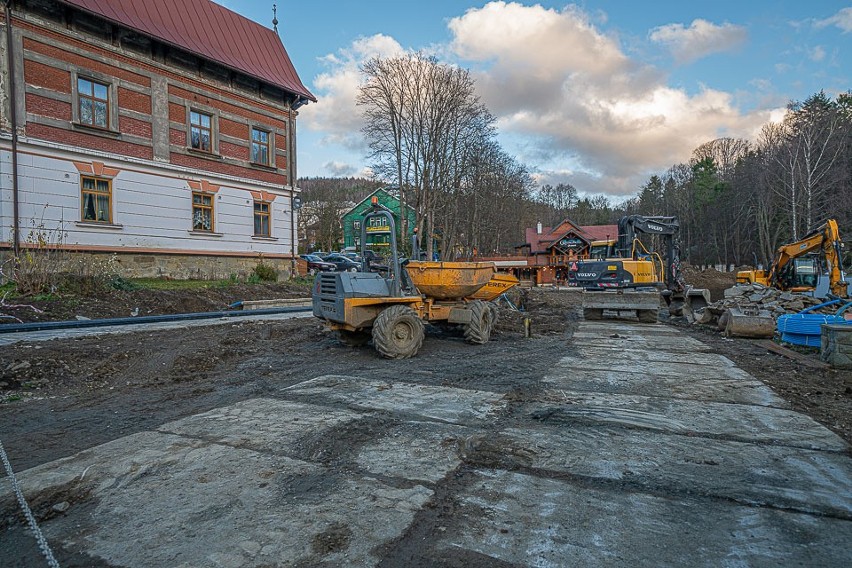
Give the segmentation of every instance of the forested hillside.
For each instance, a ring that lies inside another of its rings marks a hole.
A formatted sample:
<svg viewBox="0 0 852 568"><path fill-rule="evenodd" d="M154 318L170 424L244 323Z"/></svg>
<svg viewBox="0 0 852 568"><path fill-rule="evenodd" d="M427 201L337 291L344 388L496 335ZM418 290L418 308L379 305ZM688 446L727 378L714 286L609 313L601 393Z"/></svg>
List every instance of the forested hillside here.
<svg viewBox="0 0 852 568"><path fill-rule="evenodd" d="M691 159L650 177L631 200L615 203L603 196L585 197L582 189L566 184L537 186L524 165L518 163L497 146L487 111L480 107L459 70L434 70L432 61L418 64L431 71L449 73L459 84L461 108L480 117L445 133L447 140L458 140L458 132L467 133L460 141L469 145L438 161L432 179L402 175L405 201L418 209L419 226L440 234L446 250L462 255L475 248L484 253L511 253L523 240L523 229L537 224L552 225L567 217L581 225L613 223L624 214L675 215L681 220L682 255L692 264L752 264L755 258L764 263L779 245L803 237L808 231L831 217L838 220L842 237L852 235L852 92L833 99L821 91L804 101L791 103L783 122L765 124L756 140L725 138L710 140L693 150ZM316 178L300 180L307 214L301 220L300 235L311 225L321 247L332 248L342 234L338 219L347 204L364 198L374 188L397 183L359 179ZM395 158L409 155L404 144L396 150L376 145L373 158L385 168L375 168L387 179L394 179ZM381 88L371 95L380 100ZM423 156L426 148L411 155Z"/></svg>

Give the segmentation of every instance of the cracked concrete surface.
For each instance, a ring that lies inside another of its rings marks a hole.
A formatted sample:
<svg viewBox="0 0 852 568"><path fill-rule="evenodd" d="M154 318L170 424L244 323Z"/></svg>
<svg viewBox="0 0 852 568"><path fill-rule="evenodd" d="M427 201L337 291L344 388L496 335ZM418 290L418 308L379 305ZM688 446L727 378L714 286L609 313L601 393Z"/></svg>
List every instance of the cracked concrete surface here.
<svg viewBox="0 0 852 568"><path fill-rule="evenodd" d="M416 375L385 382L365 376L326 375L280 390L278 397L251 399L178 420L18 473L27 498L42 506L41 528L52 545L103 566L400 566L423 565L511 566L774 566L779 565L846 566L852 563L852 462L845 442L803 414L795 413L772 391L723 357L706 352L701 343L662 325L582 322L562 360L541 378L503 393L418 384ZM9 513L16 507L7 483L0 490L0 505ZM65 512L52 511L51 504L68 503Z"/></svg>

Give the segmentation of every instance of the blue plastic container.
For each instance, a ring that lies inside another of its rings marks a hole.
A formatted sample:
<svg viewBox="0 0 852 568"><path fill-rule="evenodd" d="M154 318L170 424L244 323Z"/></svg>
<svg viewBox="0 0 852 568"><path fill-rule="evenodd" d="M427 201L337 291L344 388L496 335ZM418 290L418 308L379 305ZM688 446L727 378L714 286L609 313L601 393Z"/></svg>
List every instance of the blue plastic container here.
<svg viewBox="0 0 852 568"><path fill-rule="evenodd" d="M804 310L798 314L784 315L780 316L777 321L777 330L781 335L781 342L797 345L819 348L821 344L821 328L822 324L852 325L852 320L848 320L843 317L843 313L852 306L852 302L846 302L834 315L828 314L817 314L807 313L817 309L838 303L842 300L833 300Z"/></svg>

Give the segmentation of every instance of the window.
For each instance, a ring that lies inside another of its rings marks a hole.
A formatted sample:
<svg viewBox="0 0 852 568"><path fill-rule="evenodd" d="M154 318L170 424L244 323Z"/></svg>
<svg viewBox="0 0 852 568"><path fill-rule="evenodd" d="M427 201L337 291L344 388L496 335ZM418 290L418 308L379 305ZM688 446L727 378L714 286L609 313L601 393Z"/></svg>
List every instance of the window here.
<svg viewBox="0 0 852 568"><path fill-rule="evenodd" d="M269 237L270 235L270 204L266 202L254 201L254 236Z"/></svg>
<svg viewBox="0 0 852 568"><path fill-rule="evenodd" d="M213 152L213 144L212 115L206 114L196 111L190 111L190 132L191 148L207 152Z"/></svg>
<svg viewBox="0 0 852 568"><path fill-rule="evenodd" d="M111 212L111 180L95 178L96 177L82 176L81 179L81 221L91 221L108 223L112 223Z"/></svg>
<svg viewBox="0 0 852 568"><path fill-rule="evenodd" d="M353 228L356 230L360 230L361 226L361 221L359 220L354 220L353 223Z"/></svg>
<svg viewBox="0 0 852 568"><path fill-rule="evenodd" d="M251 162L258 164L268 166L272 165L270 148L271 149L270 139L272 135L268 132L257 128L252 128L251 155Z"/></svg>
<svg viewBox="0 0 852 568"><path fill-rule="evenodd" d="M101 83L82 77L78 77L77 82L77 90L79 109L79 123L86 125L106 129L110 129L110 108L109 85Z"/></svg>
<svg viewBox="0 0 852 568"><path fill-rule="evenodd" d="M193 204L192 214L193 230L198 231L213 232L213 195L205 193L193 192L192 196Z"/></svg>

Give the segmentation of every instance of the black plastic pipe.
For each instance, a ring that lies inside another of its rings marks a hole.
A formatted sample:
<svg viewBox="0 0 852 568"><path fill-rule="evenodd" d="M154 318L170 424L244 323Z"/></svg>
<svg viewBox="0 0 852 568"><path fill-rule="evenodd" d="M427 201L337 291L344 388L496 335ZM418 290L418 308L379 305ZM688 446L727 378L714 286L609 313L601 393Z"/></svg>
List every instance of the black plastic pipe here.
<svg viewBox="0 0 852 568"><path fill-rule="evenodd" d="M279 314L289 313L310 312L312 307L294 307L271 308L241 311L200 312L194 313L144 316L121 318L110 318L86 320L57 321L43 322L32 322L20 324L0 325L0 334L36 331L85 328L90 327L104 327L124 325L141 324L193 320L222 318L242 316Z"/></svg>

